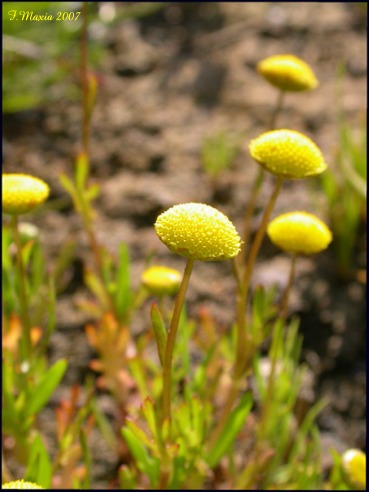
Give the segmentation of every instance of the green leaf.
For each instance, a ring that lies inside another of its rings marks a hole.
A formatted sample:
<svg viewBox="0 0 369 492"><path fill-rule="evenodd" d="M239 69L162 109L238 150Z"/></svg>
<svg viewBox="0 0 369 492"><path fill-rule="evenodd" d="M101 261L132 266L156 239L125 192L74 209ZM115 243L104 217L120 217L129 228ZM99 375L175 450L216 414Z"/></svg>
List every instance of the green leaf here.
<svg viewBox="0 0 369 492"><path fill-rule="evenodd" d="M51 485L52 471L52 467L49 455L39 434L37 434L32 443L30 451L29 463L24 477L25 481L33 482L37 484L46 489L48 489Z"/></svg>
<svg viewBox="0 0 369 492"><path fill-rule="evenodd" d="M104 288L104 286L100 280L94 272L90 269L86 267L84 271L84 280L87 286L105 308L108 309L110 304L109 299Z"/></svg>
<svg viewBox="0 0 369 492"><path fill-rule="evenodd" d="M146 434L146 432L137 425L134 421L127 417L126 420L126 427L130 429L137 439L143 444L154 451L154 452L158 452L157 447L150 437Z"/></svg>
<svg viewBox="0 0 369 492"><path fill-rule="evenodd" d="M3 393L3 397L2 420L3 430L8 432L15 428L19 425L18 418L18 411L14 401L13 391L14 381L14 370L12 364L12 355L4 349L3 354L4 361L3 362L2 379Z"/></svg>
<svg viewBox="0 0 369 492"><path fill-rule="evenodd" d="M59 176L60 183L70 196L76 209L76 210L80 210L80 205L78 196L77 191L74 184L70 178L65 174L61 173Z"/></svg>
<svg viewBox="0 0 369 492"><path fill-rule="evenodd" d="M153 400L149 397L146 397L141 407L142 414L143 414L150 430L155 440L156 442L159 438L158 434L157 423L155 412L155 405Z"/></svg>
<svg viewBox="0 0 369 492"><path fill-rule="evenodd" d="M131 371L134 379L137 385L142 398L145 399L150 392L147 385L147 380L146 373L143 368L142 358L138 355L138 356L132 358L128 360L128 364Z"/></svg>
<svg viewBox="0 0 369 492"><path fill-rule="evenodd" d="M91 184L87 190L85 192L85 198L86 200L91 202L92 201L99 196L100 192L100 186L97 184Z"/></svg>
<svg viewBox="0 0 369 492"><path fill-rule="evenodd" d="M157 346L158 353L161 365L163 368L165 352L167 340L167 330L165 325L160 311L156 303L153 303L151 309L151 320Z"/></svg>
<svg viewBox="0 0 369 492"><path fill-rule="evenodd" d="M83 480L83 485L84 489L89 490L91 489L91 477L92 461L91 452L88 446L86 432L84 429L80 429L79 434L79 439L82 451L82 459L84 464L86 468L86 474Z"/></svg>
<svg viewBox="0 0 369 492"><path fill-rule="evenodd" d="M54 364L46 373L42 378L32 393L25 412L25 416L28 417L38 413L48 401L54 391L60 382L67 368L67 362L65 359L61 359Z"/></svg>
<svg viewBox="0 0 369 492"><path fill-rule="evenodd" d="M137 489L136 485L137 481L136 478L135 473L130 467L126 465L122 465L119 469L119 473L120 489L123 490L135 490Z"/></svg>
<svg viewBox="0 0 369 492"><path fill-rule="evenodd" d="M241 399L239 404L232 412L218 439L206 458L206 461L211 468L214 468L219 462L222 457L228 452L240 431L251 408L253 402L251 393L247 392Z"/></svg>
<svg viewBox="0 0 369 492"><path fill-rule="evenodd" d="M93 398L90 403L91 413L95 418L97 427L98 427L101 433L113 451L117 446L117 437L109 421L105 415L100 409L97 404L96 400Z"/></svg>
<svg viewBox="0 0 369 492"><path fill-rule="evenodd" d="M150 484L153 488L157 486L159 471L159 460L153 458L148 454L147 450L141 441L136 436L129 427L124 427L121 432L126 442L128 447L134 458L137 466L140 471L148 476L150 480Z"/></svg>

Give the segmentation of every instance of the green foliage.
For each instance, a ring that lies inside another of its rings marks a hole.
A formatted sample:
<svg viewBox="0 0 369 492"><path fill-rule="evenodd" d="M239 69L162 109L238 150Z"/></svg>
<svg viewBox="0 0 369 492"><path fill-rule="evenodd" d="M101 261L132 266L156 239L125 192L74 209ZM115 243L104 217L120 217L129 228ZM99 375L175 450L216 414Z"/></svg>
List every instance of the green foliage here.
<svg viewBox="0 0 369 492"><path fill-rule="evenodd" d="M360 227L365 220L367 159L366 154L366 126L365 120L357 135L355 129L349 124L341 107L342 93L339 97L338 130L338 145L335 155L335 166L320 176L320 182L327 201L329 224L333 234L333 246L336 256L338 273L344 277L350 275L354 266L355 251L358 245ZM345 72L343 66L338 76L338 84L342 85Z"/></svg>
<svg viewBox="0 0 369 492"><path fill-rule="evenodd" d="M3 62L3 112L11 112L30 109L42 106L54 99L67 95L77 94L69 76L70 72L78 65L78 52L70 48L79 41L80 20L52 21L38 21L22 20L23 16L28 12L32 12L36 15L49 14L56 17L59 11L77 12L76 4L65 2L3 2L3 26L4 42L3 49L4 53ZM101 56L101 50L96 43L92 48L96 57ZM55 42L45 42L45 40L55 40ZM66 52L72 56L66 57Z"/></svg>
<svg viewBox="0 0 369 492"><path fill-rule="evenodd" d="M229 449L233 446L235 441L245 422L245 420L251 409L252 403L253 403L251 393L246 393L241 399L239 404L232 412L221 434L212 448L210 454L205 458L210 467L215 467L219 462L222 457L228 453Z"/></svg>

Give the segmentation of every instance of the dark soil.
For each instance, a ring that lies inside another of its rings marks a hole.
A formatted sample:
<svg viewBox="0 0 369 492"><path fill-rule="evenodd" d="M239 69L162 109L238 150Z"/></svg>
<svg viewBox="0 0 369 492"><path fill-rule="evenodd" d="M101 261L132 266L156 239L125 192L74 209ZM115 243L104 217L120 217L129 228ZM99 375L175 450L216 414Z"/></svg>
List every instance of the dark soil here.
<svg viewBox="0 0 369 492"><path fill-rule="evenodd" d="M156 261L184 270L184 259L170 253L156 236L153 225L158 214L175 203L194 201L212 204L228 215L241 232L244 210L257 169L247 150L248 141L265 130L277 97L275 89L262 80L255 70L256 63L267 55L292 52L312 65L320 83L316 90L302 94L289 94L278 127L296 129L311 136L321 149L328 163L334 167L334 152L337 147L337 66L344 61L347 69L342 103L346 118L354 129L360 126L366 106L366 15L356 3L217 3L170 3L152 16L117 24L106 36L107 52L98 71L100 86L92 124L91 145L92 179L101 185L101 194L96 203L96 229L99 241L114 254L122 241L129 245L133 285L137 287L148 256L153 254ZM332 247L314 259L303 258L298 265L296 285L291 301L291 312L300 316L304 338L303 359L313 371L312 399L326 397L330 402L319 418L324 454L328 466L330 446L340 451L352 447L366 448L366 392L365 283L354 274L365 267L365 249L359 248L353 260L352 275L343 281L338 276ZM27 219L39 225L45 249L53 262L66 240L75 239L78 245L75 258L69 270L69 279L57 305L57 327L51 341L50 358L68 357L69 367L64 383L53 398L54 404L66 395L70 384L83 383L93 352L86 339L83 328L88 319L76 307L76 300L87 298L82 276L83 266L91 261L80 221L59 182L59 173L72 173L74 156L78 150L81 114L80 105L66 100L59 100L39 110L4 116L4 172L28 172L50 183L53 199L64 198L63 207L40 213ZM197 319L200 307L208 305L220 326L231 325L234 310L234 286L229 263L198 263L193 275L188 294L189 315ZM203 138L219 130L225 130L244 137L244 144L231 169L224 173L215 189L202 169L200 151ZM326 210L316 180L285 182L273 215L296 209L310 211L325 220ZM265 241L253 279L254 283L286 285L289 259ZM97 433L93 438L95 488L105 488L118 463ZM257 227L275 178L267 177L260 195L253 228ZM132 328L137 334L149 327L149 316L146 307L134 319ZM53 410L49 408L42 414L41 425L54 426ZM101 408L110 408L109 398L105 395L101 397ZM364 244L365 224L357 244Z"/></svg>

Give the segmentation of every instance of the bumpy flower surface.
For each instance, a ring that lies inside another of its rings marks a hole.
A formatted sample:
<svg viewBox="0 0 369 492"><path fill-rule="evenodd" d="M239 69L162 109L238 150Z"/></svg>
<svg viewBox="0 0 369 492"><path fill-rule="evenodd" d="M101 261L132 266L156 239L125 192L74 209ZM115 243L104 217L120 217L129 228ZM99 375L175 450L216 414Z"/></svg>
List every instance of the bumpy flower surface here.
<svg viewBox="0 0 369 492"><path fill-rule="evenodd" d="M241 240L234 226L224 214L212 207L201 203L187 203L185 204L175 205L159 216L155 224L155 228L159 238L173 252L194 260L213 261L225 260L234 257L240 252Z"/></svg>
<svg viewBox="0 0 369 492"><path fill-rule="evenodd" d="M152 266L144 271L141 278L142 283L147 290L152 294L161 296L162 295L171 295L177 292L181 282L182 276L180 272L174 269L168 267L162 266Z"/></svg>
<svg viewBox="0 0 369 492"><path fill-rule="evenodd" d="M300 179L317 175L323 172L327 167L320 150L311 139L297 131L283 129L279 130L275 130L264 133L249 143L249 150L252 157L269 172L277 176L292 179Z"/></svg>
<svg viewBox="0 0 369 492"><path fill-rule="evenodd" d="M22 480L16 480L18 481L14 481L2 484L2 489L9 489L22 490L39 489L43 489L43 487L41 487L33 483Z"/></svg>
<svg viewBox="0 0 369 492"><path fill-rule="evenodd" d="M343 454L342 459L342 464L345 477L347 482L350 486L356 490L366 490L366 454L358 449L350 449Z"/></svg>
<svg viewBox="0 0 369 492"><path fill-rule="evenodd" d="M310 66L294 55L286 54L284 55L277 55L269 57L261 61L257 66L257 71L269 82L273 85L284 91L301 91L315 89L318 85L318 81Z"/></svg>
<svg viewBox="0 0 369 492"><path fill-rule="evenodd" d="M47 184L43 181L33 176L21 174L2 174L2 200L3 212L8 214L15 215L27 213L44 202L49 195L50 190Z"/></svg>
<svg viewBox="0 0 369 492"><path fill-rule="evenodd" d="M304 212L291 212L279 216L270 222L267 228L267 233L272 242L283 250L288 252L308 255L317 253L327 248L332 239L332 234L328 227L319 219L314 215Z"/></svg>

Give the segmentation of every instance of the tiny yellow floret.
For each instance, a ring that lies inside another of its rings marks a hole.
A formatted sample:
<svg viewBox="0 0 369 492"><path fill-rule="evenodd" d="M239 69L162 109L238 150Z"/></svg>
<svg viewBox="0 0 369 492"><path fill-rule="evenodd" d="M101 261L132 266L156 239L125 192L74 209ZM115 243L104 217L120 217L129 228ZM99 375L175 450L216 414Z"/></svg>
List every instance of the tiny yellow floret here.
<svg viewBox="0 0 369 492"><path fill-rule="evenodd" d="M2 200L3 212L7 214L16 215L27 213L43 203L49 195L50 191L49 186L42 180L29 175L19 174L2 174Z"/></svg>
<svg viewBox="0 0 369 492"><path fill-rule="evenodd" d="M342 465L344 473L345 478L349 486L356 490L366 490L366 454L358 449L350 449L345 452L342 456Z"/></svg>
<svg viewBox="0 0 369 492"><path fill-rule="evenodd" d="M315 75L309 65L299 58L293 55L286 54L284 55L279 55L271 56L259 62L257 66L257 71L269 82L273 85L284 91L302 91L314 89L319 85L318 81Z"/></svg>
<svg viewBox="0 0 369 492"><path fill-rule="evenodd" d="M286 252L309 255L319 252L327 248L332 239L332 234L328 227L319 219L315 216L306 212L291 212L279 216L270 222L267 228L267 234L273 243Z"/></svg>
<svg viewBox="0 0 369 492"><path fill-rule="evenodd" d="M141 281L145 288L152 294L161 296L164 295L171 295L177 292L181 282L182 278L182 274L178 271L174 269L168 267L162 266L151 266L143 272L141 277Z"/></svg>
<svg viewBox="0 0 369 492"><path fill-rule="evenodd" d="M292 130L282 129L265 132L249 143L249 150L252 158L271 173L277 176L289 179L301 179L318 175L325 171L327 167L320 150L312 140L299 132Z"/></svg>
<svg viewBox="0 0 369 492"><path fill-rule="evenodd" d="M2 489L8 489L23 490L38 489L42 489L44 488L31 482L29 482L22 480L16 480L18 481L14 481L2 484Z"/></svg>
<svg viewBox="0 0 369 492"><path fill-rule="evenodd" d="M208 205L200 203L187 203L185 204L175 205L159 216L156 221L155 228L159 238L171 251L178 254L194 260L213 261L225 260L234 257L240 252L241 240L233 224L223 213Z"/></svg>

